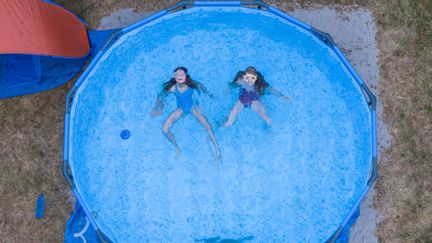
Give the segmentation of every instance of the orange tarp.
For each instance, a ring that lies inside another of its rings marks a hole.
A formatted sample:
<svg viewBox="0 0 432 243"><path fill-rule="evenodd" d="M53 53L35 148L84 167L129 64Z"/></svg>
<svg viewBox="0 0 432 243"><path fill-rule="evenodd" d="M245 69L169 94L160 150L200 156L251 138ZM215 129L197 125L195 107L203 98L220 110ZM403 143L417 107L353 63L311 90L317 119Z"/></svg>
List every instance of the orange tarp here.
<svg viewBox="0 0 432 243"><path fill-rule="evenodd" d="M6 54L27 54L44 55L68 57L84 57L89 53L90 49L85 25L73 14L62 7L39 0L0 0L0 53Z"/></svg>

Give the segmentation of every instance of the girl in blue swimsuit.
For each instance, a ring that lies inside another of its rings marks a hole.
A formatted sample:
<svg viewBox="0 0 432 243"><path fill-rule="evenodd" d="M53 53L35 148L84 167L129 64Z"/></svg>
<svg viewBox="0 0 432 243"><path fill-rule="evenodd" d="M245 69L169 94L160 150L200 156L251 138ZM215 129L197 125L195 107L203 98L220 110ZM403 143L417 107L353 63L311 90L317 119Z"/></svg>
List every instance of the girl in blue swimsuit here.
<svg viewBox="0 0 432 243"><path fill-rule="evenodd" d="M263 105L260 101L260 97L268 92L284 99L288 100L292 99L289 97L284 95L271 86L266 82L261 74L254 67L250 66L244 71L239 71L236 76L230 85L239 88L239 99L233 107L224 126L227 127L231 126L235 120L236 116L240 112L245 108L250 108L254 111L269 125L271 125L271 119L267 115L265 109Z"/></svg>
<svg viewBox="0 0 432 243"><path fill-rule="evenodd" d="M170 129L175 122L185 114L192 113L208 132L210 138L216 149L216 158L220 159L220 151L218 143L209 123L203 114L198 110L198 102L194 96L194 91L201 92L208 94L207 89L200 83L194 81L188 74L188 70L183 67L179 67L174 70L173 78L167 82L163 84L163 88L157 98L155 106L150 114L153 116L160 115L163 111L163 103L167 94L172 93L176 96L177 109L170 114L163 124L163 132L171 143L175 146L177 154L180 153L180 149L176 141L174 136L170 131Z"/></svg>

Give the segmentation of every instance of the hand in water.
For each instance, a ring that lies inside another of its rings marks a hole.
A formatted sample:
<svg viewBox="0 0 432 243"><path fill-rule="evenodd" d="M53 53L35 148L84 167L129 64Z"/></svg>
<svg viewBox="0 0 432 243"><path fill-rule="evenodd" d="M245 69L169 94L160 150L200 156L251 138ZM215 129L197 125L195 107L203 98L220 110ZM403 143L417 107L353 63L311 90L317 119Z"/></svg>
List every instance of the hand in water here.
<svg viewBox="0 0 432 243"><path fill-rule="evenodd" d="M162 110L160 109L153 109L150 114L153 118L154 117L162 114Z"/></svg>
<svg viewBox="0 0 432 243"><path fill-rule="evenodd" d="M291 101L292 99L292 97L288 96L282 96L282 99L286 101Z"/></svg>

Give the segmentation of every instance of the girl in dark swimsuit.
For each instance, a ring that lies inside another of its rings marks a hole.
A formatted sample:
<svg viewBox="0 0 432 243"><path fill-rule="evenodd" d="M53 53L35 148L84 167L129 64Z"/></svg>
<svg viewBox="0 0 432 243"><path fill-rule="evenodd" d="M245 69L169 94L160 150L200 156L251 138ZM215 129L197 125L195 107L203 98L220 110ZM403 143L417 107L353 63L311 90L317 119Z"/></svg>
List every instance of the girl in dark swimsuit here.
<svg viewBox="0 0 432 243"><path fill-rule="evenodd" d="M176 141L174 136L170 131L170 129L175 122L182 117L182 115L191 113L203 126L207 130L208 134L216 149L216 159L220 159L220 151L218 143L209 123L203 114L198 110L198 103L194 96L194 91L201 92L208 94L207 89L200 83L194 81L188 74L186 68L182 67L179 67L174 70L173 78L167 82L163 84L163 88L157 98L156 104L151 112L152 117L163 113L163 103L167 94L172 93L176 96L177 109L170 114L163 124L163 132L171 143L175 146L177 155L181 151Z"/></svg>
<svg viewBox="0 0 432 243"><path fill-rule="evenodd" d="M267 115L265 109L263 105L260 101L260 97L267 92L271 93L286 100L290 100L291 98L282 94L266 82L263 77L254 67L250 66L251 67L247 67L245 71L239 71L236 76L230 85L240 89L239 96L238 100L231 110L227 120L223 126L227 127L231 126L235 120L237 114L243 110L243 108L250 108L254 111L269 125L271 125L271 119Z"/></svg>

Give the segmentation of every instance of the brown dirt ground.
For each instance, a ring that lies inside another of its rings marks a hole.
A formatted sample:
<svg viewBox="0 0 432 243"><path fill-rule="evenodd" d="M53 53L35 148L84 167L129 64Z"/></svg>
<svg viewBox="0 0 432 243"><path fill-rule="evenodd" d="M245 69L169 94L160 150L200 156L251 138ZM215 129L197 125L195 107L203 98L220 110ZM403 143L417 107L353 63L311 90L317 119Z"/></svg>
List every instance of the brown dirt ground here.
<svg viewBox="0 0 432 243"><path fill-rule="evenodd" d="M378 228L378 235L383 242L432 242L432 81L432 0L417 0L415 1L381 1L371 4L378 26L377 40L380 51L380 74L381 78L380 91L383 102L384 117L393 138L393 144L382 156L382 160L379 167L380 175L377 185L378 192L375 204L383 214L383 219Z"/></svg>
<svg viewBox="0 0 432 243"><path fill-rule="evenodd" d="M380 91L384 109L383 115L393 137L392 146L381 155L375 207L382 213L382 221L379 225L377 234L381 242L432 242L432 67L432 1L428 0L357 1L350 0L289 1L272 0L266 2L284 10L289 10L296 6L306 7L315 3L328 5L335 4L364 6L371 10L374 14L378 29L377 40L380 51ZM68 190L60 171L62 160L64 99L67 91L73 84L74 80L56 89L38 94L4 100L0 101L0 242L61 242L66 221L72 209L65 195L47 206L45 217L40 221L34 220L34 204L38 194L43 191L48 198L55 197L60 192ZM98 0L56 1L87 20L89 28L97 27L101 18L116 10L124 8L134 8L138 11L158 11L178 1L173 0L167 1Z"/></svg>

